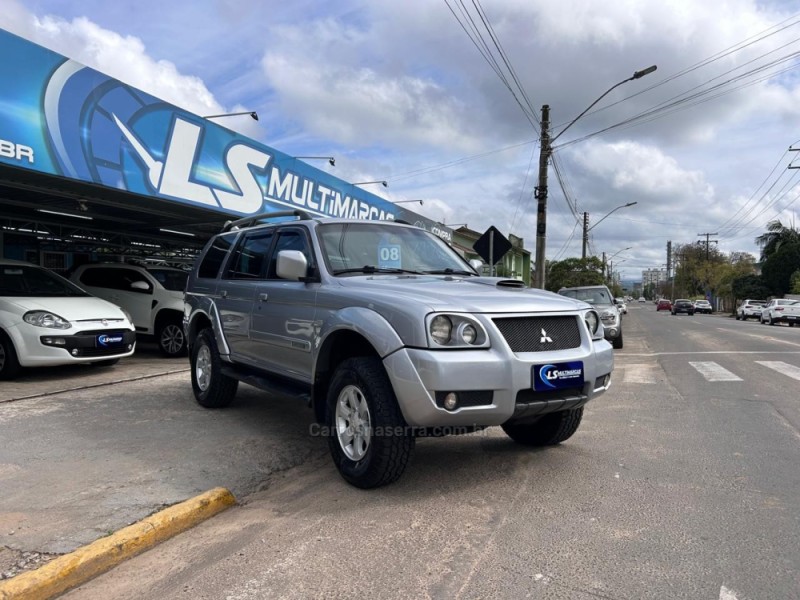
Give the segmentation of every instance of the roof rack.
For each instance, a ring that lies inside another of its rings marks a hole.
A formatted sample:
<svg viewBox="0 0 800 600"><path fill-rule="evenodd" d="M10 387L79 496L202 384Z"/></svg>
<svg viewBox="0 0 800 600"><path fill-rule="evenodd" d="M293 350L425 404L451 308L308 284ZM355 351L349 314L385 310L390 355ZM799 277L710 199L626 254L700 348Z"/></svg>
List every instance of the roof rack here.
<svg viewBox="0 0 800 600"><path fill-rule="evenodd" d="M222 232L227 232L235 229L237 230L255 225L259 221L263 219L284 217L291 216L296 216L300 220L309 220L312 218L304 211L296 209L289 211L281 211L260 213L236 220L232 221L227 221L223 227Z"/></svg>

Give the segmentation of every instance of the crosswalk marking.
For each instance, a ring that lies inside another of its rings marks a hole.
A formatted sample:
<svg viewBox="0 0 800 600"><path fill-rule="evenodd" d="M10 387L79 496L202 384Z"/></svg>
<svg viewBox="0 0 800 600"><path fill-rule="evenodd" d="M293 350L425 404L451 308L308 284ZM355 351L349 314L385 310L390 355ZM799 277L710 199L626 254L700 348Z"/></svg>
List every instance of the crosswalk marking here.
<svg viewBox="0 0 800 600"><path fill-rule="evenodd" d="M711 382L724 381L742 381L742 379L718 364L714 362L701 362L689 361L689 364L699 372L706 380Z"/></svg>
<svg viewBox="0 0 800 600"><path fill-rule="evenodd" d="M622 378L623 383L651 384L655 384L667 378L659 364L652 363L642 363L638 364L624 364Z"/></svg>
<svg viewBox="0 0 800 600"><path fill-rule="evenodd" d="M789 377L800 381L800 367L795 366L781 361L754 361L758 364L762 365L778 372Z"/></svg>

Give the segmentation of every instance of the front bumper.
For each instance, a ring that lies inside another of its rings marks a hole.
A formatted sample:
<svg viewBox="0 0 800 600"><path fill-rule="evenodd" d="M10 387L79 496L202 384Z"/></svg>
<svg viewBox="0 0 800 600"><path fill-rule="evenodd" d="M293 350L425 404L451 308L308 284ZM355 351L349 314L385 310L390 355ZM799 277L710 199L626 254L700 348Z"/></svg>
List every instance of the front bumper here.
<svg viewBox="0 0 800 600"><path fill-rule="evenodd" d="M560 410L579 407L608 390L614 363L612 346L604 340L591 341L586 338L579 348L550 352L512 353L506 344L493 342L490 349L453 351L403 348L383 359L406 423L414 427L460 427L500 425L511 419L525 419ZM583 380L574 387L543 392L533 390L533 367L538 364L583 362ZM461 400L459 407L451 411L443 408L442 399L449 392L455 392Z"/></svg>
<svg viewBox="0 0 800 600"><path fill-rule="evenodd" d="M30 327L22 337L22 343L15 339L15 346L20 364L26 367L63 365L67 364L93 362L130 356L135 352L136 335L135 331L126 329L98 330L87 330L64 334L56 330L51 331ZM105 335L104 341L99 340Z"/></svg>

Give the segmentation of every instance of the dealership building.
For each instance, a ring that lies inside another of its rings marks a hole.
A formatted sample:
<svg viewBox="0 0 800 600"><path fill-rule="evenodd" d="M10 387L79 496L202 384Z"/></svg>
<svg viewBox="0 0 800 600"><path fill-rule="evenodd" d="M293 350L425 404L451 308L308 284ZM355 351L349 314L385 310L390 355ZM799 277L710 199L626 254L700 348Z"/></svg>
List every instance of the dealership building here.
<svg viewBox="0 0 800 600"><path fill-rule="evenodd" d="M65 274L78 264L99 260L123 261L133 258L178 266L190 264L205 242L229 220L264 212L299 209L313 216L399 220L417 225L453 242L452 230L304 162L193 113L170 104L68 58L0 29L0 53L7 58L0 65L0 257L29 261Z"/></svg>

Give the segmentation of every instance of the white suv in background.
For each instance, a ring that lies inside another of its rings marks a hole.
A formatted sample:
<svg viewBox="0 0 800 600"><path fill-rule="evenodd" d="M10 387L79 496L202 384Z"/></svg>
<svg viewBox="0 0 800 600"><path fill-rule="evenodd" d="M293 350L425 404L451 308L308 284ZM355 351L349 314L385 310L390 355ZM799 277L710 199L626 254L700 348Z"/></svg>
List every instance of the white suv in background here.
<svg viewBox="0 0 800 600"><path fill-rule="evenodd" d="M163 354L169 358L186 354L186 339L182 328L183 310L183 296L188 273L179 269L161 266L143 266L125 263L93 263L79 266L69 278L91 294L107 300L123 308L131 315L138 335L154 338Z"/></svg>

